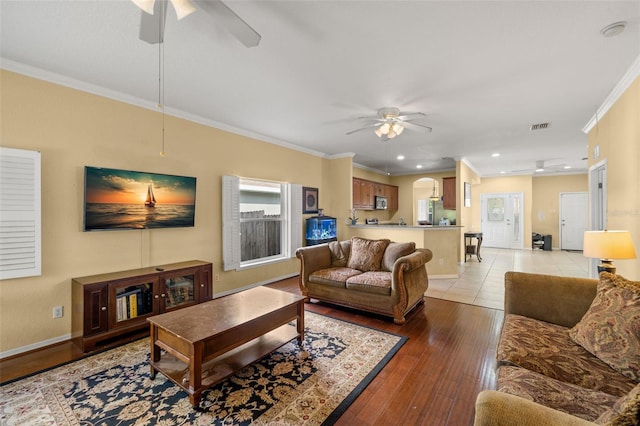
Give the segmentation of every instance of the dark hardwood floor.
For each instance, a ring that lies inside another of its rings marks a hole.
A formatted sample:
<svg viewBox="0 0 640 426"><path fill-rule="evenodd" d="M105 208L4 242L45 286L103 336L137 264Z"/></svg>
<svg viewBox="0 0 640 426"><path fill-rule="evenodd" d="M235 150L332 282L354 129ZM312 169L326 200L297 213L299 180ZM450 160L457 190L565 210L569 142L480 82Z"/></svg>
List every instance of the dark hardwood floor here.
<svg viewBox="0 0 640 426"><path fill-rule="evenodd" d="M410 313L405 325L395 325L391 319L321 303L310 303L306 305L306 310L409 337L407 342L348 409L338 421L336 425L389 425L393 424L418 425L473 425L475 398L482 389L495 389L495 351L503 317L502 311L431 298L425 298L425 302ZM69 341L0 361L0 382L5 382L47 368L82 357L82 353ZM271 284L270 287L299 294L298 276Z"/></svg>

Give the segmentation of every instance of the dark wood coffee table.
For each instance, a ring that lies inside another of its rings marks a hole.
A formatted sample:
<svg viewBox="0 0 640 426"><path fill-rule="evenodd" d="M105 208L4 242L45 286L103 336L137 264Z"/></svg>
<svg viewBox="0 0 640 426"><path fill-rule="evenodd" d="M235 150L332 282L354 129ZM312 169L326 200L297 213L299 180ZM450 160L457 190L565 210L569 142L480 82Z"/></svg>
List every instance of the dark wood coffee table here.
<svg viewBox="0 0 640 426"><path fill-rule="evenodd" d="M150 356L151 378L155 378L156 372L162 373L188 393L190 402L195 409L199 407L202 391L251 363L265 356L296 337L300 344L304 338L304 297L265 287L258 287L186 308L148 318L150 325ZM295 320L297 325L289 324ZM162 355L161 350L167 351Z"/></svg>

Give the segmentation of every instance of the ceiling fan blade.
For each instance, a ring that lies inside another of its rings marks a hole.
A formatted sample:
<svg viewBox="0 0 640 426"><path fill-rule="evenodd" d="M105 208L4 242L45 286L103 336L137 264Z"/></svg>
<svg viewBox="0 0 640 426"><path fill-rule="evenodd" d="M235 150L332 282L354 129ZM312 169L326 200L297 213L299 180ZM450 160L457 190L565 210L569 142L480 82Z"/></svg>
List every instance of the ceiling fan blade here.
<svg viewBox="0 0 640 426"><path fill-rule="evenodd" d="M155 44L163 42L166 17L168 4L168 0L156 0L154 6L154 13L151 15L141 10L140 31L140 39L151 44Z"/></svg>
<svg viewBox="0 0 640 426"><path fill-rule="evenodd" d="M431 127L415 123L413 123L409 121L400 121L401 125L411 130L418 131L425 133L433 132Z"/></svg>
<svg viewBox="0 0 640 426"><path fill-rule="evenodd" d="M346 133L346 135L350 135L357 132L364 131L362 130L374 129L381 126L384 123L376 123L376 124L360 128Z"/></svg>
<svg viewBox="0 0 640 426"><path fill-rule="evenodd" d="M195 3L203 10L216 19L220 20L228 31L232 34L243 44L247 47L253 47L258 45L261 39L261 35L250 26L231 9L220 0L196 0Z"/></svg>
<svg viewBox="0 0 640 426"><path fill-rule="evenodd" d="M413 116L417 115L422 117L426 117L428 115L427 114L420 112L401 112L396 118L400 120L405 120L409 119ZM416 119L419 117L416 117L412 119Z"/></svg>

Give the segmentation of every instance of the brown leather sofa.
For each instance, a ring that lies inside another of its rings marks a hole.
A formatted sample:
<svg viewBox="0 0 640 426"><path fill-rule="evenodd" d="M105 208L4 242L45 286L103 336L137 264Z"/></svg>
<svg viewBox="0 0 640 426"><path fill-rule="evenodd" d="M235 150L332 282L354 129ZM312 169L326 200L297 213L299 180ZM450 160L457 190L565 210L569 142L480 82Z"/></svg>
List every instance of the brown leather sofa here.
<svg viewBox="0 0 640 426"><path fill-rule="evenodd" d="M348 240L300 248L295 252L301 263L301 268L299 285L303 295L308 299L314 299L392 317L396 324L403 324L407 313L424 301L423 297L428 287L428 278L425 265L432 259L432 252L427 249L415 249L415 243L398 243L387 240L370 240L354 237Z"/></svg>

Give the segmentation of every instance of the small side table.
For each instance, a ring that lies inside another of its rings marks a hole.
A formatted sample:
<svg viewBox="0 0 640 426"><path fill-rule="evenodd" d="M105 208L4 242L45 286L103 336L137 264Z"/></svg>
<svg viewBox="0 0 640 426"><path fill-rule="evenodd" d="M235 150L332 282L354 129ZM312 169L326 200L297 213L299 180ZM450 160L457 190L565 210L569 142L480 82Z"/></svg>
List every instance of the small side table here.
<svg viewBox="0 0 640 426"><path fill-rule="evenodd" d="M471 257L475 254L479 263L483 260L480 254L480 250L483 238L483 232L464 232L465 242L465 262L467 261L467 257ZM473 245L473 238L477 239L477 245Z"/></svg>

